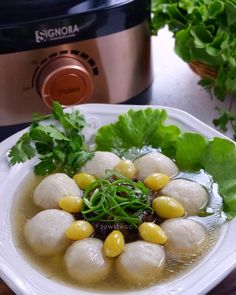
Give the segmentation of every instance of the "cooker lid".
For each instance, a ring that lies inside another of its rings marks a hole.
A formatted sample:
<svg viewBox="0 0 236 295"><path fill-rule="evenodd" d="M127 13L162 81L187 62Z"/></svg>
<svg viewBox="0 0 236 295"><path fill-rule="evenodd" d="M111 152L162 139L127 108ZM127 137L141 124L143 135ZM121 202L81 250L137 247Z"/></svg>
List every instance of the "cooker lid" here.
<svg viewBox="0 0 236 295"><path fill-rule="evenodd" d="M0 1L0 25L14 24L20 22L35 21L47 18L57 18L63 15L70 15L75 13L80 14L96 12L102 10L106 10L128 4L129 3L134 2L134 0L8 0L6 1Z"/></svg>
<svg viewBox="0 0 236 295"><path fill-rule="evenodd" d="M82 13L88 11L94 10L97 9L108 8L119 5L125 4L131 2L133 2L129 0L10 0L6 1L0 1L0 9L35 9L35 8L39 9L49 8L53 9L59 7L66 7L70 8L74 6L76 8Z"/></svg>

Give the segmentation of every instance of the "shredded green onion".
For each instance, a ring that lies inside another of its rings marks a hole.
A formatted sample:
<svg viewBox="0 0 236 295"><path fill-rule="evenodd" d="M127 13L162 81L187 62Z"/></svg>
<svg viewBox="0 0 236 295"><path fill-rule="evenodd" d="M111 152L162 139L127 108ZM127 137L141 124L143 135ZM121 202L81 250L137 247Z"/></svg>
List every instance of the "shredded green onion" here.
<svg viewBox="0 0 236 295"><path fill-rule="evenodd" d="M110 172L109 179L99 179L92 183L85 191L83 197L83 208L82 213L89 222L103 222L110 223L127 222L135 228L142 222L140 215L147 209L152 210L150 206L150 193L148 188L140 181L136 182L125 178L120 179L116 179L118 175L117 173L113 173L113 180Z"/></svg>

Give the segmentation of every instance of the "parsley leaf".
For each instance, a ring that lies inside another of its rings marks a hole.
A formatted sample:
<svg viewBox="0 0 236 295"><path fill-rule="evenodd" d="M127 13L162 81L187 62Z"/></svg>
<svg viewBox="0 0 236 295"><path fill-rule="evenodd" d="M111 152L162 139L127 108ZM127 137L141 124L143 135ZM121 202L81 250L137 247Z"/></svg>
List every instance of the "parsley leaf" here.
<svg viewBox="0 0 236 295"><path fill-rule="evenodd" d="M64 113L62 108L60 104L58 103L54 103L53 112L55 119L57 119L66 130L67 134L72 132L76 130L80 132L85 125L85 121L83 117L79 111L75 110L73 112L69 113Z"/></svg>
<svg viewBox="0 0 236 295"><path fill-rule="evenodd" d="M69 141L69 140L60 130L55 127L51 125L49 126L40 125L36 127L36 131L37 130L44 132L44 133L49 135L54 141L56 140L63 141L61 140Z"/></svg>
<svg viewBox="0 0 236 295"><path fill-rule="evenodd" d="M30 145L31 137L30 139L30 135L27 131L27 133L23 134L17 142L16 144L9 152L10 163L13 165L19 163L24 162L34 157L36 153L35 148Z"/></svg>
<svg viewBox="0 0 236 295"><path fill-rule="evenodd" d="M56 168L56 166L54 162L53 157L47 157L49 158L42 159L34 168L35 174L38 175L43 176L54 172Z"/></svg>
<svg viewBox="0 0 236 295"><path fill-rule="evenodd" d="M17 142L15 146L13 146L9 152L10 163L13 165L17 163L22 163L33 158L37 153L39 157L39 161L35 167L34 170L37 175L46 175L58 170L66 172L67 174L71 176L77 172L86 162L88 160L92 158L94 154L84 149L84 137L81 132L85 124L85 120L82 114L78 110L74 110L70 113L65 113L61 106L58 102L54 102L52 108L52 115L33 114L33 121L28 132L25 133ZM57 126L51 125L51 118L57 121ZM41 121L45 121L42 125Z"/></svg>

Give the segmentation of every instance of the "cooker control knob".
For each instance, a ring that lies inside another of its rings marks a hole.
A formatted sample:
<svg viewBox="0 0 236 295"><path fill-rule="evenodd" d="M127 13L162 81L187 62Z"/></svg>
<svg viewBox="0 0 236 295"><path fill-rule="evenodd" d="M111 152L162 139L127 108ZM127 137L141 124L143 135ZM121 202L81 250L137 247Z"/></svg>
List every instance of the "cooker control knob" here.
<svg viewBox="0 0 236 295"><path fill-rule="evenodd" d="M67 106L76 104L81 103L84 99L88 99L92 95L93 89L93 82L91 77L85 66L76 59L72 57L68 56L64 56L55 59L46 64L39 74L37 81L37 87L40 94L46 104L50 107L54 101L59 101L63 106Z"/></svg>

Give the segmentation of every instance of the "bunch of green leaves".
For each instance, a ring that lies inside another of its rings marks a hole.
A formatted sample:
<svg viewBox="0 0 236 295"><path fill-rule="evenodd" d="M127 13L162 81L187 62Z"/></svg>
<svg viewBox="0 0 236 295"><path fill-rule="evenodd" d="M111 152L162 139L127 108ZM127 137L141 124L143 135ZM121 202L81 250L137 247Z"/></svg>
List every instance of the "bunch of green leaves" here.
<svg viewBox="0 0 236 295"><path fill-rule="evenodd" d="M97 150L105 151L112 150L122 156L130 149L135 148L140 149L146 146L151 146L155 148L161 148L165 154L172 157L174 155L176 148L176 140L180 132L179 128L173 125L165 126L164 123L167 118L167 114L165 110L161 110L148 108L144 111L137 111L131 110L127 113L119 117L117 122L100 128L96 135Z"/></svg>
<svg viewBox="0 0 236 295"><path fill-rule="evenodd" d="M110 175L114 176L113 179L99 179L92 183L85 191L83 197L83 206L82 215L90 222L97 222L95 221L110 223L126 222L136 228L142 223L142 218L140 217L144 211L148 209L152 211L150 204L150 193L148 188L141 182L135 182L119 175L117 180L117 173L111 174Z"/></svg>
<svg viewBox="0 0 236 295"><path fill-rule="evenodd" d="M164 154L172 157L181 170L196 171L203 169L211 175L219 187L219 191L224 200L224 210L229 218L236 216L236 147L234 143L225 139L219 138L207 139L200 134L191 132L183 132L176 126L171 125L167 126L165 124L167 117L166 111L149 109L134 111L130 111L126 114L120 115L116 123L101 127L98 131L96 137L96 145L97 150L111 151L115 151L118 155L122 156L125 151L133 147L141 147L148 145L154 148L161 149Z"/></svg>
<svg viewBox="0 0 236 295"><path fill-rule="evenodd" d="M174 35L175 41L175 51L185 62L197 61L201 62L216 70L218 76L214 80L209 77L204 78L199 84L212 88L217 98L224 101L226 93L236 94L236 0L218 0L214 1L210 0L152 0L152 20L151 25L153 34L157 33L159 29L167 25ZM225 128L228 125L224 124Z"/></svg>
<svg viewBox="0 0 236 295"><path fill-rule="evenodd" d="M46 175L56 171L63 171L69 175L75 174L85 162L93 157L93 153L86 151L84 144L84 137L81 132L85 124L85 120L82 114L78 110L74 110L70 113L65 113L58 102L54 102L52 108L52 114L43 116L39 114L34 114L32 123L28 131L20 137L16 144L11 149L9 153L10 163L13 165L17 163L22 163L33 158L34 156L38 155L39 161L34 168L35 174L38 175ZM53 119L53 125L51 122Z"/></svg>

